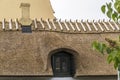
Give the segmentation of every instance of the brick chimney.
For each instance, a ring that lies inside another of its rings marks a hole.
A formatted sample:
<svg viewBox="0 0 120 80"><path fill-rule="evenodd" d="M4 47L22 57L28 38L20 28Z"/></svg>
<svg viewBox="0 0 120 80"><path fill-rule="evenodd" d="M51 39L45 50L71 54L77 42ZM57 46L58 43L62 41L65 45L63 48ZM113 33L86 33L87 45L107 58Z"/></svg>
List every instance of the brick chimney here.
<svg viewBox="0 0 120 80"><path fill-rule="evenodd" d="M22 16L21 14L21 19L18 21L22 24L20 25L27 26L28 26L32 24L32 20L30 18L30 4L28 3L21 3L20 8L21 8Z"/></svg>

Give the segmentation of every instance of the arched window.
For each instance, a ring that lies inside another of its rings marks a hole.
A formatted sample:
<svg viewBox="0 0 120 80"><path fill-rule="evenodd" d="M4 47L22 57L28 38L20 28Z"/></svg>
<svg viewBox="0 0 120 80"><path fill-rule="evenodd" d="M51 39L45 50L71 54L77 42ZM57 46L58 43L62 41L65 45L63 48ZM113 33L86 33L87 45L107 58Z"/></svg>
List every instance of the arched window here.
<svg viewBox="0 0 120 80"><path fill-rule="evenodd" d="M59 51L61 52L58 52L52 55L51 58L51 63L53 71L55 77L69 77L74 76L75 72L75 68L74 65L75 67L74 62L74 56L73 55L69 53L64 51Z"/></svg>

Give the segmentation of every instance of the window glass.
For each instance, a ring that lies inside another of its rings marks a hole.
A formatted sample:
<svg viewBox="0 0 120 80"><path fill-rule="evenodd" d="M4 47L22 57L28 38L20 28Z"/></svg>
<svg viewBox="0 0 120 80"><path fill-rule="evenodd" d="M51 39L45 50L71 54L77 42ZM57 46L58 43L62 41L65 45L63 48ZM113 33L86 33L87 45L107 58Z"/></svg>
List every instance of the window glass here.
<svg viewBox="0 0 120 80"><path fill-rule="evenodd" d="M22 33L32 33L31 26L22 26Z"/></svg>
<svg viewBox="0 0 120 80"><path fill-rule="evenodd" d="M59 72L60 72L60 57L57 57L56 60L56 71Z"/></svg>

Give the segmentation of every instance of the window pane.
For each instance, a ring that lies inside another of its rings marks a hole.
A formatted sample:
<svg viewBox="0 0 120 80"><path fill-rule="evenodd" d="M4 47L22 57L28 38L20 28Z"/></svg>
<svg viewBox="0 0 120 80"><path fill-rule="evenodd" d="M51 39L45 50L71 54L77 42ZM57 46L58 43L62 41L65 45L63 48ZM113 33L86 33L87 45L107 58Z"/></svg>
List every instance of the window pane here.
<svg viewBox="0 0 120 80"><path fill-rule="evenodd" d="M57 57L56 60L56 71L59 72L60 72L60 57Z"/></svg>
<svg viewBox="0 0 120 80"><path fill-rule="evenodd" d="M67 72L69 68L68 69L69 63L68 65L69 60L68 62L68 57L62 57L62 70L63 72Z"/></svg>
<svg viewBox="0 0 120 80"><path fill-rule="evenodd" d="M22 33L32 33L31 26L22 26Z"/></svg>

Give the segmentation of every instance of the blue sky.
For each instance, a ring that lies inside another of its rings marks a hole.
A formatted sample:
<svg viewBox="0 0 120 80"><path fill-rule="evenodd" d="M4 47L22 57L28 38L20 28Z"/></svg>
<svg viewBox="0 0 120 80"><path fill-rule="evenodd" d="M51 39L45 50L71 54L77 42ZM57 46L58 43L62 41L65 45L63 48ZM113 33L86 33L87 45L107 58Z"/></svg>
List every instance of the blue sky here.
<svg viewBox="0 0 120 80"><path fill-rule="evenodd" d="M53 8L55 12L54 16L55 15L59 20L61 18L62 20L66 19L70 20L69 19L75 20L76 19L81 19L79 20L83 19L85 20L87 19L91 20L96 19L94 20L103 19L105 18L106 19L108 18L102 13L100 7L101 9L101 6L107 2L111 1L109 0L50 0Z"/></svg>

